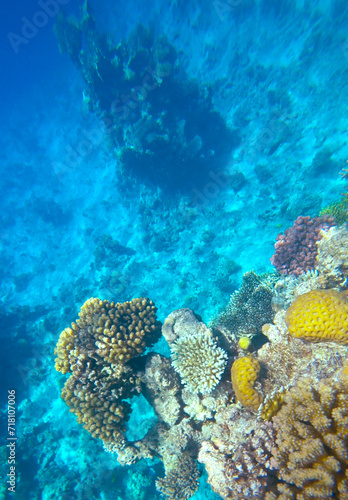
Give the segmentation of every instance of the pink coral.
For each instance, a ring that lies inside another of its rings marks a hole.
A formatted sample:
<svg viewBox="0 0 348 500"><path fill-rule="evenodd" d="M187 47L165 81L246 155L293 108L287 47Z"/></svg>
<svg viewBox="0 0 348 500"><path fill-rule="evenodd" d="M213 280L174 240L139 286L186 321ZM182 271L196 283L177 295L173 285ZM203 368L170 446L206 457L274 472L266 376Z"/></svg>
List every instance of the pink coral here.
<svg viewBox="0 0 348 500"><path fill-rule="evenodd" d="M275 248L275 252L271 259L271 262L281 274L298 276L316 267L317 243L321 238L320 230L327 229L334 225L334 218L325 216L319 217L299 216L295 221L292 227L288 228L284 234L279 234L276 239Z"/></svg>

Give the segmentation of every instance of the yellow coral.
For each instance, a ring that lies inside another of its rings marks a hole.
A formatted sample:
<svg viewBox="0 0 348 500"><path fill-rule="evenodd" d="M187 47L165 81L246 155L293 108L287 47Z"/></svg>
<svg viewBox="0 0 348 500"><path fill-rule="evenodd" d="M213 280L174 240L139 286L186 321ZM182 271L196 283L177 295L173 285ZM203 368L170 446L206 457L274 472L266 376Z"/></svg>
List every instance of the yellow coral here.
<svg viewBox="0 0 348 500"><path fill-rule="evenodd" d="M249 337L244 336L240 338L238 342L240 348L244 350L248 350L249 349L251 345L251 341Z"/></svg>
<svg viewBox="0 0 348 500"><path fill-rule="evenodd" d="M295 301L289 308L286 315L286 322L291 336L315 342L322 341L332 341L344 344L348 343L348 292L340 292L333 290L314 290L298 297Z"/></svg>
<svg viewBox="0 0 348 500"><path fill-rule="evenodd" d="M250 356L247 356L236 359L234 362L231 369L231 375L232 385L238 401L246 408L256 410L262 402L262 397L254 388L254 384L260 372L260 365L257 359Z"/></svg>

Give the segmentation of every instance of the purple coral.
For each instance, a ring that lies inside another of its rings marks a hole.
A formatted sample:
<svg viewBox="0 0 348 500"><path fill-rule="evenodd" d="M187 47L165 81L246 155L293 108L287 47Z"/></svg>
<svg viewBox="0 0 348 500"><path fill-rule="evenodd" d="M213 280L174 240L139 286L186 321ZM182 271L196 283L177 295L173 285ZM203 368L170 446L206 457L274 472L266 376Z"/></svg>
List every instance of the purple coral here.
<svg viewBox="0 0 348 500"><path fill-rule="evenodd" d="M276 239L275 248L275 252L270 261L280 273L287 275L293 275L298 276L310 270L315 268L317 252L317 243L321 238L320 230L327 229L334 225L334 218L326 216L322 217L298 216L292 227L288 228L284 234L279 234Z"/></svg>

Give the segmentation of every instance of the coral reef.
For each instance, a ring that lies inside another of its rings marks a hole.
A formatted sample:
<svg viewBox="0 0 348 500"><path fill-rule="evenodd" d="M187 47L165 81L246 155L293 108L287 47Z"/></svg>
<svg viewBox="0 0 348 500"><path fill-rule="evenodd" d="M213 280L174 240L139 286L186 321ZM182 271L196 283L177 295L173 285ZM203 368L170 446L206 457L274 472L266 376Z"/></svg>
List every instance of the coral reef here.
<svg viewBox="0 0 348 500"><path fill-rule="evenodd" d="M285 318L291 336L311 341L333 341L339 343L348 344L348 292L341 292L331 289L329 290L314 290L299 296L288 309Z"/></svg>
<svg viewBox="0 0 348 500"><path fill-rule="evenodd" d="M270 261L280 273L288 275L289 274L298 276L310 270L315 268L317 252L318 251L316 243L321 239L322 235L321 230L330 228L335 222L333 218L328 216L312 218L308 216L299 216L295 221L292 227L288 228L284 234L278 234L275 246L275 252Z"/></svg>
<svg viewBox="0 0 348 500"><path fill-rule="evenodd" d="M338 287L343 288L348 286L348 229L346 224L340 227L333 227L326 231L322 231L322 237L318 244L318 253L316 259L316 266L322 277L322 280L325 285L325 288Z"/></svg>
<svg viewBox="0 0 348 500"><path fill-rule="evenodd" d="M258 275L252 271L244 274L242 284L239 290L232 295L228 304L222 312L211 322L212 326L220 330L227 340L227 346L233 345L239 337L243 337L248 336L253 337L260 333L263 324L268 323L273 320L274 314L271 304L273 287L278 278L273 274ZM227 351L227 348L223 345Z"/></svg>
<svg viewBox="0 0 348 500"><path fill-rule="evenodd" d="M252 410L257 410L262 402L262 397L254 388L254 384L260 372L260 365L256 358L249 356L245 356L234 361L231 370L231 374L232 386L238 401L246 408Z"/></svg>
<svg viewBox="0 0 348 500"><path fill-rule="evenodd" d="M276 445L272 451L272 466L277 469L278 483L277 487L279 494L270 493L265 495L265 500L273 500L287 498L307 500L315 498L321 499L334 498L338 500L344 500L348 498L348 378L344 369L340 377L324 380L317 384L313 384L311 380L306 379L301 381L284 396L284 403L274 421L276 432Z"/></svg>

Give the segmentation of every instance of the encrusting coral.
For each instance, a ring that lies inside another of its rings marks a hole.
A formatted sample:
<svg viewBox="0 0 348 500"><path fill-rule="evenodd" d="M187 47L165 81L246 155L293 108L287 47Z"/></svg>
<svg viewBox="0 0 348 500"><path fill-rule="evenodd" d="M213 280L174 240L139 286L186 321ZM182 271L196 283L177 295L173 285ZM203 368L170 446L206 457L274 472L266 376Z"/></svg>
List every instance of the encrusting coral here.
<svg viewBox="0 0 348 500"><path fill-rule="evenodd" d="M286 322L291 336L312 341L332 341L345 344L348 343L348 292L339 292L335 290L314 290L298 297L286 312Z"/></svg>
<svg viewBox="0 0 348 500"><path fill-rule="evenodd" d="M343 369L339 377L323 380L317 384L313 384L309 379L302 380L284 396L284 403L274 420L276 432L276 445L273 449L272 465L277 471L278 485L277 483L278 494L272 493L266 494L265 500L281 500L286 498L300 500L323 499L334 498L338 500L346 500L348 496L348 380L347 371Z"/></svg>
<svg viewBox="0 0 348 500"><path fill-rule="evenodd" d="M235 392L237 400L245 407L251 410L257 410L262 402L262 396L254 389L254 384L260 372L260 365L257 359L250 356L245 356L234 361L231 370L232 387Z"/></svg>

